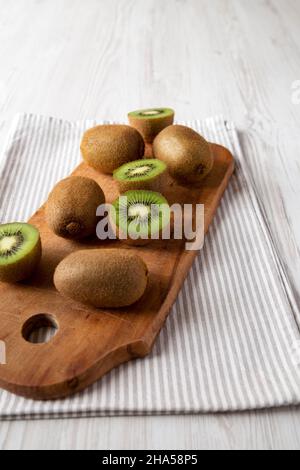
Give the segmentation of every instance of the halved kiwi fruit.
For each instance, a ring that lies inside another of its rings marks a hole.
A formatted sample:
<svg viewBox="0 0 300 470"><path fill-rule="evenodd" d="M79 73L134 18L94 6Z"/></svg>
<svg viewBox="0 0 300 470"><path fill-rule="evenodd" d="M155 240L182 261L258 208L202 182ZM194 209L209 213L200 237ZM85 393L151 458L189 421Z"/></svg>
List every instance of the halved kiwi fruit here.
<svg viewBox="0 0 300 470"><path fill-rule="evenodd" d="M161 178L168 166L163 162L157 159L140 159L123 165L113 172L113 178L117 183L121 193L130 190L146 189L153 190L160 190Z"/></svg>
<svg viewBox="0 0 300 470"><path fill-rule="evenodd" d="M115 228L118 237L128 243L135 244L145 244L154 239L159 239L162 231L166 226L170 224L170 208L168 202L160 193L146 190L131 190L120 196L112 205L110 216L112 224Z"/></svg>
<svg viewBox="0 0 300 470"><path fill-rule="evenodd" d="M5 282L16 282L27 279L33 272L36 268L41 258L41 244L39 231L32 225L24 223L10 223L6 224L0 225L0 281Z"/></svg>
<svg viewBox="0 0 300 470"><path fill-rule="evenodd" d="M157 134L162 131L166 127L172 125L174 120L174 111L169 108L153 108L149 109L144 109L138 110L128 113L128 117L130 125L139 131L147 143L152 143Z"/></svg>

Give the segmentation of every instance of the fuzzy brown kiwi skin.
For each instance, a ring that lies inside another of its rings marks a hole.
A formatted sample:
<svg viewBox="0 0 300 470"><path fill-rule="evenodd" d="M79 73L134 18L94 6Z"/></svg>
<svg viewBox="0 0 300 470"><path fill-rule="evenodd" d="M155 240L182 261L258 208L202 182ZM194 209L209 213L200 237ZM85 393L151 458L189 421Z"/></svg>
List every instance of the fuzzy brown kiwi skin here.
<svg viewBox="0 0 300 470"><path fill-rule="evenodd" d="M178 125L174 125L166 128L156 137L153 143L153 155L166 163L171 176L181 184L185 185L190 183L194 184L201 183L205 177L209 174L213 167L214 159L210 144L199 134L192 129L185 126Z"/></svg>
<svg viewBox="0 0 300 470"><path fill-rule="evenodd" d="M164 129L169 126L173 124L174 120L174 111L172 115L166 116L158 117L154 119L145 119L147 118L140 119L134 116L128 115L129 124L133 127L139 131L143 138L146 143L152 143L156 136Z"/></svg>
<svg viewBox="0 0 300 470"><path fill-rule="evenodd" d="M57 184L50 194L46 206L46 220L49 226L56 235L64 238L77 240L82 239L95 234L98 220L96 213L98 206L105 203L105 197L103 192L99 185L93 180L89 178L77 176L73 176L63 180Z"/></svg>
<svg viewBox="0 0 300 470"><path fill-rule="evenodd" d="M143 295L146 289L148 281L148 270L146 265L142 259L137 255L128 250L122 249L103 249L93 250L83 250L75 252L70 255L61 262L56 269L54 276L54 283L58 291L63 295L83 304L91 305L97 308L122 308L133 304L139 300Z"/></svg>
<svg viewBox="0 0 300 470"><path fill-rule="evenodd" d="M87 130L83 136L80 147L83 158L88 165L100 172L108 174L112 174L114 170L118 168L122 165L130 161L136 160L144 156L145 144L141 134L135 129L127 125L101 125Z"/></svg>
<svg viewBox="0 0 300 470"><path fill-rule="evenodd" d="M41 240L39 239L36 245L33 250L24 257L16 262L12 264L4 265L0 266L0 281L7 283L15 283L26 280L32 276L34 272L37 268L40 262L42 254L42 249Z"/></svg>

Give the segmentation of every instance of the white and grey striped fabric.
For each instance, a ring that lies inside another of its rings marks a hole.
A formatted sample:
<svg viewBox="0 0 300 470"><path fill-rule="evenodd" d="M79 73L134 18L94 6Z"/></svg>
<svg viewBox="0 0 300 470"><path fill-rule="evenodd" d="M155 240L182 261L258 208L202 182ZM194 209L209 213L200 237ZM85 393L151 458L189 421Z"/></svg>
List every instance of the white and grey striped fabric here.
<svg viewBox="0 0 300 470"><path fill-rule="evenodd" d="M139 414L190 413L255 409L300 403L300 316L275 249L259 203L248 176L234 126L219 117L200 122L196 121L186 123L202 133L210 140L224 145L231 149L237 161L237 169L225 194L206 239L205 246L195 262L180 294L150 356L122 365L85 391L67 399L51 402L36 402L18 397L4 391L0 391L0 417L4 419ZM72 122L31 115L17 115L1 162L0 199L0 221L25 220L45 201L50 190L57 181L69 174L80 160L79 143L84 130L93 125L94 121Z"/></svg>

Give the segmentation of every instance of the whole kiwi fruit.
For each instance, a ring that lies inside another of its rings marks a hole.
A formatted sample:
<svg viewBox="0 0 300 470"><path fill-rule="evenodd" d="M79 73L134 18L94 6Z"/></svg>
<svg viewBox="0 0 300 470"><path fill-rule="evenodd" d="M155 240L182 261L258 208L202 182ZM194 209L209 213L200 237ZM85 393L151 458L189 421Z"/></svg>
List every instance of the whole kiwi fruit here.
<svg viewBox="0 0 300 470"><path fill-rule="evenodd" d="M46 220L49 226L55 234L61 237L69 239L81 239L87 237L96 233L96 227L98 220L96 214L98 206L105 203L105 197L101 188L93 179L79 176L72 176L63 180L56 185L50 194L46 206Z"/></svg>
<svg viewBox="0 0 300 470"><path fill-rule="evenodd" d="M99 125L86 131L83 136L81 144L81 152L86 163L98 171L103 173L112 174L114 170L126 163L143 157L145 148L144 140L137 130L127 125Z"/></svg>
<svg viewBox="0 0 300 470"><path fill-rule="evenodd" d="M153 153L155 157L163 161L167 164L169 172L173 178L184 184L187 183L200 183L209 173L213 166L214 160L210 145L202 136L192 129L181 125L173 125L164 129L155 139L153 143Z"/></svg>
<svg viewBox="0 0 300 470"><path fill-rule="evenodd" d="M148 273L147 266L139 256L126 249L93 249L91 250L83 250L75 252L66 257L57 267L54 276L54 283L58 291L63 295L81 303L91 305L97 308L116 308L128 306L139 300L144 293L148 282Z"/></svg>
<svg viewBox="0 0 300 470"><path fill-rule="evenodd" d="M21 281L30 277L37 267L41 259L42 251L40 236L38 229L30 224L22 223L10 223L6 224L0 225L0 281L4 282L13 283Z"/></svg>

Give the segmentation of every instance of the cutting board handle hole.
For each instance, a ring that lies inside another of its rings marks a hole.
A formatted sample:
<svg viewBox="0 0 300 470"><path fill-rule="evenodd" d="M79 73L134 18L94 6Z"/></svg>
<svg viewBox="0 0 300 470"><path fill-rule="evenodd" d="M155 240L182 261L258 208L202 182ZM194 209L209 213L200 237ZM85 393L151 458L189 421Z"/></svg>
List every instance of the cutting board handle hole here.
<svg viewBox="0 0 300 470"><path fill-rule="evenodd" d="M22 335L24 339L28 342L32 343L37 344L47 343L54 337L58 330L58 324L54 316L47 314L42 313L34 315L28 319L27 319L22 328Z"/></svg>

